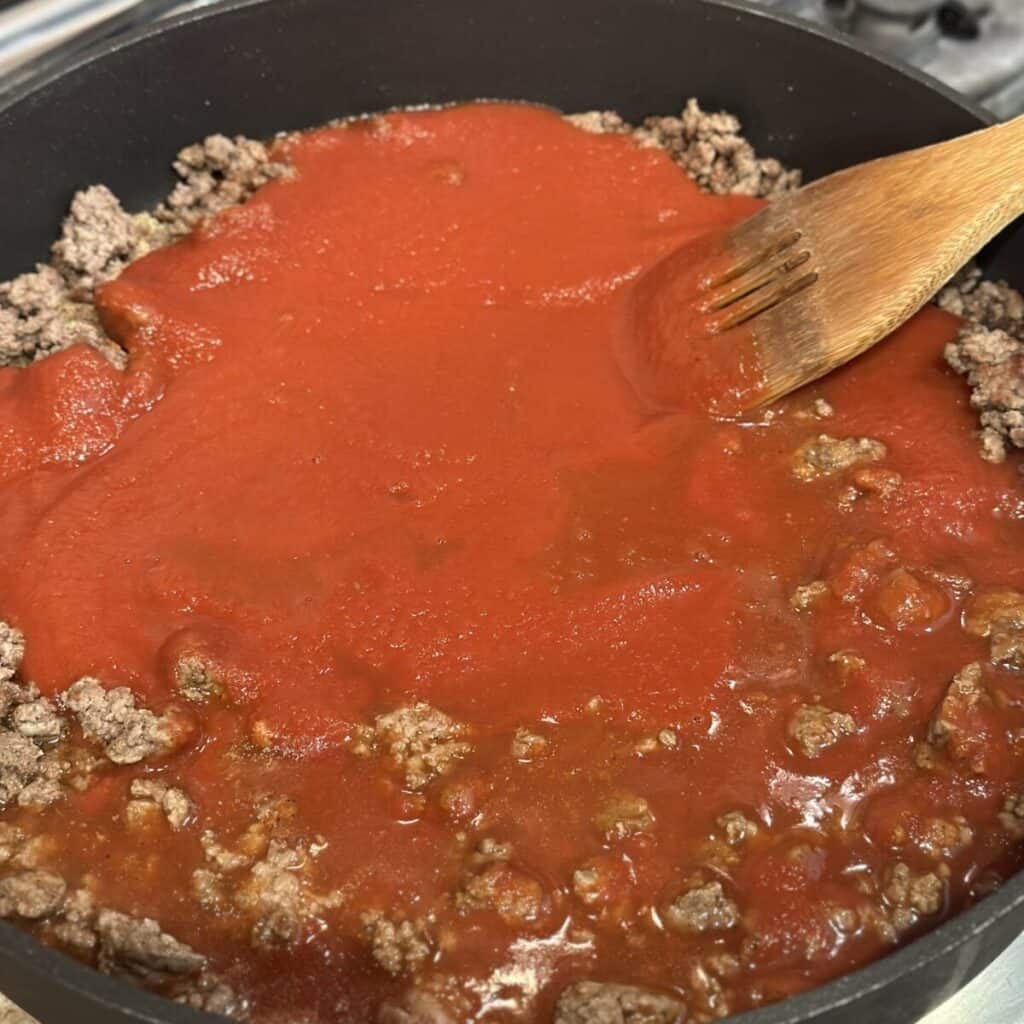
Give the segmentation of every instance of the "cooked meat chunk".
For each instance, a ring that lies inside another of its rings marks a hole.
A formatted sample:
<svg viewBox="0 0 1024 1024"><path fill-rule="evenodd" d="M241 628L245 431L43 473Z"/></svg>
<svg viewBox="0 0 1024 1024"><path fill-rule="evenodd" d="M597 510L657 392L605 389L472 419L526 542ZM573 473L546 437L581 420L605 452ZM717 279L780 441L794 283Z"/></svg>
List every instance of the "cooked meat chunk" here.
<svg viewBox="0 0 1024 1024"><path fill-rule="evenodd" d="M682 1023L686 1018L686 1005L679 997L635 986L591 981L581 981L562 991L555 1008L554 1024L671 1024Z"/></svg>
<svg viewBox="0 0 1024 1024"><path fill-rule="evenodd" d="M0 366L23 366L80 342L94 347L118 367L123 367L126 354L103 333L95 310L90 302L77 301L72 298L62 277L53 267L40 264L36 270L0 284Z"/></svg>
<svg viewBox="0 0 1024 1024"><path fill-rule="evenodd" d="M137 256L141 235L134 219L124 211L117 197L104 185L96 185L78 192L73 198L69 213L64 222L61 237L53 246L54 266L62 275L75 296L88 298L98 285L117 276L123 268Z"/></svg>
<svg viewBox="0 0 1024 1024"><path fill-rule="evenodd" d="M593 111L564 115L566 120L580 129L593 134L627 134L635 130L619 114L613 111Z"/></svg>
<svg viewBox="0 0 1024 1024"><path fill-rule="evenodd" d="M10 682L18 673L24 653L24 638L20 631L0 620L0 684Z"/></svg>
<svg viewBox="0 0 1024 1024"><path fill-rule="evenodd" d="M856 467L851 475L852 481L857 490L865 494L878 496L884 499L893 495L902 485L903 480L900 474L874 465Z"/></svg>
<svg viewBox="0 0 1024 1024"><path fill-rule="evenodd" d="M18 798L24 789L39 778L41 770L40 763L43 757L43 751L30 740L9 731L0 731L0 807Z"/></svg>
<svg viewBox="0 0 1024 1024"><path fill-rule="evenodd" d="M16 705L10 713L10 724L14 731L22 736L41 741L60 739L63 729L63 723L53 704L46 698L38 696L33 688L26 693L27 700Z"/></svg>
<svg viewBox="0 0 1024 1024"><path fill-rule="evenodd" d="M30 1016L9 1000L6 996L0 995L0 1024L39 1024L36 1020Z"/></svg>
<svg viewBox="0 0 1024 1024"><path fill-rule="evenodd" d="M179 151L173 166L181 180L157 211L157 217L168 224L174 234L186 234L203 218L244 202L258 188L289 171L286 164L271 160L267 147L261 142L240 136L230 138L218 133Z"/></svg>
<svg viewBox="0 0 1024 1024"><path fill-rule="evenodd" d="M204 971L198 977L185 979L174 984L168 994L173 1000L194 1009L243 1021L248 1018L248 1005L246 1000L238 995L231 987L214 975Z"/></svg>
<svg viewBox="0 0 1024 1024"><path fill-rule="evenodd" d="M974 833L962 815L951 819L932 818L927 821L919 843L919 848L932 859L939 860L953 857L963 851L974 840Z"/></svg>
<svg viewBox="0 0 1024 1024"><path fill-rule="evenodd" d="M849 714L833 711L820 705L805 705L800 706L790 720L788 727L788 735L795 740L804 756L812 758L817 757L845 737L854 734L856 727L854 720Z"/></svg>
<svg viewBox="0 0 1024 1024"><path fill-rule="evenodd" d="M998 816L999 824L1016 840L1024 840L1024 794L1016 793L1007 796L1004 801L1002 810Z"/></svg>
<svg viewBox="0 0 1024 1024"><path fill-rule="evenodd" d="M1000 328L991 329L969 320L960 330L955 340L946 346L945 359L953 369L966 378L971 390L970 403L980 414L982 457L993 462L1005 461L1009 446L1024 448L1024 342L1021 321L1016 319L1016 336Z"/></svg>
<svg viewBox="0 0 1024 1024"><path fill-rule="evenodd" d="M816 604L830 593L830 586L825 581L815 581L796 587L790 598L790 606L796 611L804 611Z"/></svg>
<svg viewBox="0 0 1024 1024"><path fill-rule="evenodd" d="M649 117L635 130L613 111L596 111L570 115L566 118L582 130L594 133L630 133L641 146L664 149L702 189L717 194L734 194L771 197L799 187L801 179L800 171L786 170L776 159L758 157L753 148L740 133L741 127L738 118L726 113L706 113L692 97L679 116Z"/></svg>
<svg viewBox="0 0 1024 1024"><path fill-rule="evenodd" d="M540 756L548 748L548 741L544 736L522 727L517 729L512 741L511 748L512 755L519 760L531 760Z"/></svg>
<svg viewBox="0 0 1024 1024"><path fill-rule="evenodd" d="M483 868L480 872L469 876L455 898L456 907L462 913L471 913L477 911L493 911L506 923L513 926L523 926L536 920L546 909L546 899L541 885L527 874L503 861L497 861Z"/></svg>
<svg viewBox="0 0 1024 1024"><path fill-rule="evenodd" d="M721 883L716 881L690 890L679 896L665 908L663 915L666 926L676 931L687 933L698 933L727 930L736 926L740 918L736 903L725 896Z"/></svg>
<svg viewBox="0 0 1024 1024"><path fill-rule="evenodd" d="M443 774L472 750L471 745L463 739L467 733L466 727L430 705L421 702L377 717L373 726L361 729L353 748L355 753L365 757L375 751L382 753L404 776L407 788L411 790L422 789L435 778Z"/></svg>
<svg viewBox="0 0 1024 1024"><path fill-rule="evenodd" d="M455 1024L456 1016L431 993L419 988L411 988L405 992L396 1000L387 1000L381 1004L377 1016L377 1024Z"/></svg>
<svg viewBox="0 0 1024 1024"><path fill-rule="evenodd" d="M742 126L736 117L727 113L709 113L702 110L696 100L690 98L679 117L650 117L634 135L642 144L666 149L671 157L688 173L701 188L716 194L736 194L765 197L771 197L799 187L801 173L784 169L776 159L758 157L753 148L740 133Z"/></svg>
<svg viewBox="0 0 1024 1024"><path fill-rule="evenodd" d="M200 657L194 656L185 656L180 658L175 666L175 677L179 689L185 698L196 703L203 703L220 695L224 689L212 665Z"/></svg>
<svg viewBox="0 0 1024 1024"><path fill-rule="evenodd" d="M130 821L134 820L140 823L149 820L150 809L161 811L173 830L179 830L187 824L193 813L193 806L187 795L180 789L154 779L137 778L131 782L129 793L132 798L129 802L126 811Z"/></svg>
<svg viewBox="0 0 1024 1024"><path fill-rule="evenodd" d="M738 845L757 835L759 829L757 823L751 820L742 811L731 811L719 817L716 822L724 831L727 842L731 845Z"/></svg>
<svg viewBox="0 0 1024 1024"><path fill-rule="evenodd" d="M134 764L148 757L165 753L172 745L173 733L168 722L145 709L136 707L135 696L128 687L118 687L107 691L97 679L85 677L72 685L64 694L64 702L76 716L86 737L102 745L105 755L116 764Z"/></svg>
<svg viewBox="0 0 1024 1024"><path fill-rule="evenodd" d="M978 663L971 663L966 666L954 677L947 690L929 725L928 741L934 748L947 750L955 760L969 761L973 771L983 772L985 763L984 737L976 727L979 714L991 704L991 698L984 684L982 666Z"/></svg>
<svg viewBox="0 0 1024 1024"><path fill-rule="evenodd" d="M897 568L882 579L870 600L870 610L879 623L895 630L924 629L938 620L949 610L950 602L942 588L935 582L903 568Z"/></svg>
<svg viewBox="0 0 1024 1024"><path fill-rule="evenodd" d="M937 872L914 874L907 865L901 862L896 864L888 874L883 889L883 896L891 910L892 922L896 929L902 931L916 923L920 916L936 914L942 907L945 897L945 884Z"/></svg>
<svg viewBox="0 0 1024 1024"><path fill-rule="evenodd" d="M29 870L10 875L0 880L0 917L8 918L15 917L30 920L37 920L53 914L60 908L67 890L66 884L61 877L49 871Z"/></svg>
<svg viewBox="0 0 1024 1024"><path fill-rule="evenodd" d="M943 309L967 321L976 323L988 329L1001 329L1017 336L1024 327L1024 296L1005 281L994 282L983 280L981 270L974 265L970 265L955 276L936 296L936 302Z"/></svg>
<svg viewBox="0 0 1024 1024"><path fill-rule="evenodd" d="M627 793L619 793L610 798L592 819L595 826L610 840L624 839L628 837L651 832L656 822L646 800L639 796Z"/></svg>
<svg viewBox="0 0 1024 1024"><path fill-rule="evenodd" d="M433 953L426 920L422 919L395 921L376 911L363 915L364 935L369 944L373 958L384 970L393 975L411 973L421 966Z"/></svg>
<svg viewBox="0 0 1024 1024"><path fill-rule="evenodd" d="M888 455L888 448L881 442L867 437L851 438L836 438L824 433L806 442L795 452L792 462L792 472L799 480L810 481L824 477L832 476L852 467L879 461Z"/></svg>
<svg viewBox="0 0 1024 1024"><path fill-rule="evenodd" d="M291 846L279 839L271 839L263 858L252 865L250 873L235 891L234 901L237 906L255 919L252 929L252 941L258 948L281 944L289 945L299 940L304 926L325 910L339 906L342 901L340 893L320 894L314 891L309 881L308 872L311 855L309 847L301 843Z"/></svg>
<svg viewBox="0 0 1024 1024"><path fill-rule="evenodd" d="M969 604L965 612L963 623L966 631L975 636L989 638L991 659L994 664L1016 670L1024 670L1024 595L1014 590L998 590L977 595Z"/></svg>
<svg viewBox="0 0 1024 1024"><path fill-rule="evenodd" d="M145 980L157 980L167 976L199 974L205 964L204 957L170 935L162 931L156 921L146 918L140 919L108 909L102 909L96 914L95 927L99 942L98 962L101 969L113 973L127 973Z"/></svg>
<svg viewBox="0 0 1024 1024"><path fill-rule="evenodd" d="M69 769L70 764L51 752L44 755L37 765L38 771L37 777L27 783L17 796L18 806L23 807L43 808L64 799L67 791L61 781Z"/></svg>

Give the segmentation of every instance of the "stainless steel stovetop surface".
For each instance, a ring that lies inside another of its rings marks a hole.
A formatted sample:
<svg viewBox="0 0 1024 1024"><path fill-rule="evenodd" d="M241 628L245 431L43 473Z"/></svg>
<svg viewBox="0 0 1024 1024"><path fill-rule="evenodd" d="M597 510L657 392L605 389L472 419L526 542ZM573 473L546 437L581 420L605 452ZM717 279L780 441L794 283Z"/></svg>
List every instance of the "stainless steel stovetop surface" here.
<svg viewBox="0 0 1024 1024"><path fill-rule="evenodd" d="M1021 936L987 969L964 988L936 1010L926 1016L919 1024L1021 1024L1024 1020L1024 936Z"/></svg>
<svg viewBox="0 0 1024 1024"><path fill-rule="evenodd" d="M1024 0L867 0L754 0L799 17L846 30L890 54L915 65L987 105L999 116L1007 117L1024 111ZM33 62L86 38L103 38L166 15L208 3L214 0L82 0L0 0L0 90L31 72ZM919 1024L1024 1024L1024 939L1022 935L987 970ZM0 997L0 1024L33 1024L29 1019Z"/></svg>

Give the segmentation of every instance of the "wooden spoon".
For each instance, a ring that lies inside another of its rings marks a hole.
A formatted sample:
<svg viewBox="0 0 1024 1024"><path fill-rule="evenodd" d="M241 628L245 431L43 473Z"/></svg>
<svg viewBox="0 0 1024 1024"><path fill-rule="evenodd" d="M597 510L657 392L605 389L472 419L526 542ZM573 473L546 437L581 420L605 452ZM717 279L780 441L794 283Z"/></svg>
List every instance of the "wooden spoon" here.
<svg viewBox="0 0 1024 1024"><path fill-rule="evenodd" d="M1024 211L1024 116L1012 121L932 146L872 161L828 176L783 197L720 235L670 255L638 281L633 303L645 380L640 386L661 405L676 405L696 397L715 412L740 412L778 398L840 366L886 337L920 308L981 246Z"/></svg>

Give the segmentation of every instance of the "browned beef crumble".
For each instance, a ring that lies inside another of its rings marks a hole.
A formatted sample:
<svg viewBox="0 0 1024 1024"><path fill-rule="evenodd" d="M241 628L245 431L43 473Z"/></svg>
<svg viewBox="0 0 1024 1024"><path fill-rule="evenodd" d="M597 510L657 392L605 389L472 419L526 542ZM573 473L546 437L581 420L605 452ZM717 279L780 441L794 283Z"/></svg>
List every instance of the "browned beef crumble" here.
<svg viewBox="0 0 1024 1024"><path fill-rule="evenodd" d="M175 724L167 717L159 717L147 709L136 707L135 695L127 686L106 690L97 679L86 677L73 684L62 697L65 705L76 717L86 737L101 745L107 757L116 764L133 764L152 756L166 753L173 747L175 739Z"/></svg>
<svg viewBox="0 0 1024 1024"><path fill-rule="evenodd" d="M676 931L687 933L698 933L727 930L736 926L740 918L739 911L735 902L727 897L720 882L715 881L691 889L679 896L664 909L663 915L666 926Z"/></svg>
<svg viewBox="0 0 1024 1024"><path fill-rule="evenodd" d="M817 757L845 737L853 734L856 730L855 722L849 714L833 711L820 705L805 705L799 707L789 722L788 733L805 756L812 758Z"/></svg>
<svg viewBox="0 0 1024 1024"><path fill-rule="evenodd" d="M686 1020L686 1005L679 997L629 985L588 981L583 981L570 986L561 995L555 1009L554 1024L673 1024Z"/></svg>
<svg viewBox="0 0 1024 1024"><path fill-rule="evenodd" d="M466 740L467 728L439 710L423 702L377 716L373 725L360 729L352 746L353 752L365 758L379 753L397 771L402 774L409 790L420 790L437 777L446 773L473 748Z"/></svg>
<svg viewBox="0 0 1024 1024"><path fill-rule="evenodd" d="M946 360L955 371L965 377L971 389L970 402L979 414L982 457L993 462L1004 462L1011 448L1024 448L1024 297L1005 282L985 282L975 267L960 274L938 294L937 301L942 308L964 318L965 322L945 352Z"/></svg>
<svg viewBox="0 0 1024 1024"><path fill-rule="evenodd" d="M0 365L23 366L80 342L93 346L120 369L125 365L125 353L104 334L92 302L95 288L118 275L131 262L187 233L204 217L244 201L260 186L286 173L288 166L271 160L264 144L253 140L216 135L180 151L173 167L181 180L153 213L127 214L115 195L102 184L89 187L74 196L59 239L53 245L51 262L0 285Z"/></svg>

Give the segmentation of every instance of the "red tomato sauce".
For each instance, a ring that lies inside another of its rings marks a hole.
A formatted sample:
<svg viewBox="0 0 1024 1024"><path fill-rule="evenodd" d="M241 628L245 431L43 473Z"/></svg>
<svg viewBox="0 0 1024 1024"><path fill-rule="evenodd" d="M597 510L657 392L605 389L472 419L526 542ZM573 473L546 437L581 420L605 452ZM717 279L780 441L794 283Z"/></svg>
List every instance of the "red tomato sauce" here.
<svg viewBox="0 0 1024 1024"><path fill-rule="evenodd" d="M374 1020L378 1005L426 978L458 989L454 1016L546 1020L561 989L580 977L653 986L691 998L696 1019L781 998L871 959L981 896L1018 865L1017 845L996 820L1006 796L1024 784L1024 692L1019 674L985 666L996 708L982 724L989 754L984 768L922 769L915 757L952 677L968 662L986 662L988 643L961 628L964 605L985 588L1024 588L1024 493L1016 469L979 460L965 391L941 360L957 322L931 307L868 355L807 391L743 420L717 420L696 409L654 414L624 372L633 282L670 252L757 209L757 200L703 195L666 154L617 135L588 135L541 108L483 103L435 112L402 113L290 137L278 146L296 173L129 268L98 296L104 324L130 354L123 375L84 346L0 376L0 614L26 635L25 677L53 695L84 675L132 688L148 708L179 707L194 731L185 748L145 769L189 792L197 821L180 832L127 833L120 815L132 769L116 769L42 818L62 838L54 862L111 906L150 917L199 951L252 999L256 1021L293 1009L331 1020ZM254 950L243 913L198 910L190 878L204 863L198 835L237 836L268 792L294 801L294 828L327 844L316 863L317 888L344 895L305 924L300 941ZM352 752L360 725L422 700L466 726L470 752L416 792L381 759ZM973 840L941 861L942 907L887 935L869 921L894 863L936 871L920 840L933 819L966 821ZM806 481L793 473L794 452L823 433L882 441L893 488L853 484L850 470ZM513 881L537 896L526 918L458 902L473 851L486 836L511 844ZM378 909L393 917L431 915L432 954L416 970L391 976L366 948L361 915ZM665 925L666 903L716 879L739 911L732 927L685 935ZM803 752L787 725L802 704L850 716L854 727L816 757ZM221 699L191 706L177 690L174 668L182 654L204 658L224 685ZM645 800L652 823L625 837L594 824L611 798L626 793ZM727 852L718 818L739 810L758 833ZM521 726L547 739L542 755L513 757L509 744ZM794 588L821 579L831 592L803 612L790 605ZM600 895L584 901L575 872L596 870ZM720 957L717 996L693 973ZM810 414L819 397L835 407L828 420Z"/></svg>

